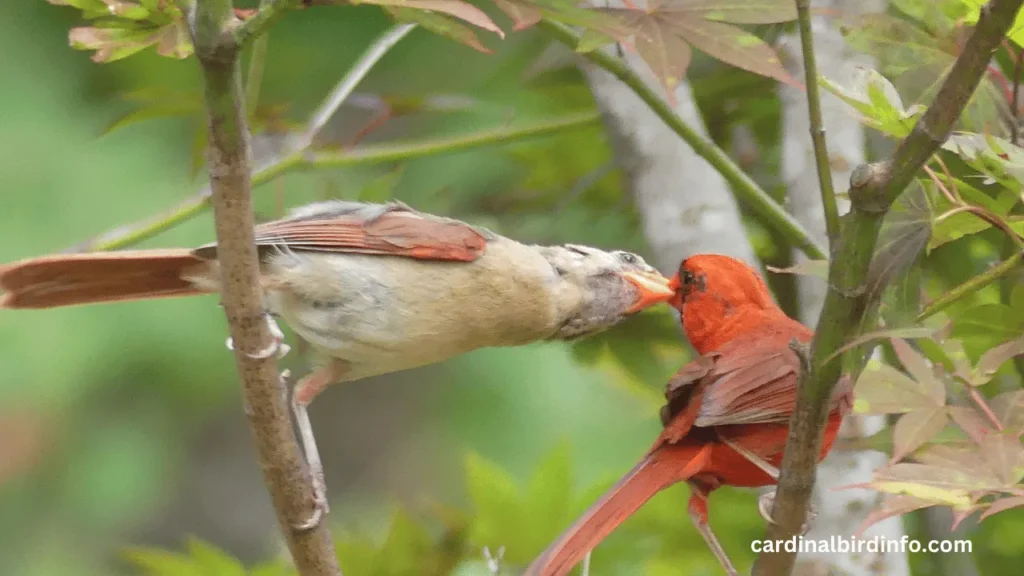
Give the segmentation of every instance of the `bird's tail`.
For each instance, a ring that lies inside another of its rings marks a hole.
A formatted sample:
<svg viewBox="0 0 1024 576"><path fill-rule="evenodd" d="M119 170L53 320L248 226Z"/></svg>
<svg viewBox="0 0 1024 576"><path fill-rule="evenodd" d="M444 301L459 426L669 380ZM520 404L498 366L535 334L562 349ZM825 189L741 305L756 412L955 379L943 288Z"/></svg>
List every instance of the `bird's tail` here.
<svg viewBox="0 0 1024 576"><path fill-rule="evenodd" d="M616 528L658 492L678 482L691 478L705 466L710 455L710 445L687 444L683 445L666 445L653 451L620 480L593 505L528 567L524 576L562 576L566 574Z"/></svg>
<svg viewBox="0 0 1024 576"><path fill-rule="evenodd" d="M187 249L121 251L54 255L28 259L0 267L0 308L46 308L72 305L200 294L210 290L193 285L185 276L206 269L209 263L196 257Z"/></svg>

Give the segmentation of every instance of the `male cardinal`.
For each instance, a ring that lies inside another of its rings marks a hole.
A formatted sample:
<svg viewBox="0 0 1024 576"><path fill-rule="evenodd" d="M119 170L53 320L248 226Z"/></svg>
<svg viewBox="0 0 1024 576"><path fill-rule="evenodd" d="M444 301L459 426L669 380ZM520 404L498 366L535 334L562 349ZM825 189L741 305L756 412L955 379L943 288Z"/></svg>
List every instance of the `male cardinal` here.
<svg viewBox="0 0 1024 576"><path fill-rule="evenodd" d="M723 485L754 487L776 484L796 395L796 388L801 363L790 342L808 343L814 333L789 317L775 304L762 278L746 264L726 256L706 254L685 259L670 283L677 292L671 304L680 311L686 336L701 356L684 366L667 384L667 404L662 410L663 431L645 457L530 565L526 573L531 576L560 576L568 573L573 566L656 493L679 482L686 481L691 489L689 508L691 519L729 574L737 574L707 523L709 493ZM835 393L819 459L828 453L843 418L852 404L851 392L845 387ZM773 494L761 501L762 516Z"/></svg>
<svg viewBox="0 0 1024 576"><path fill-rule="evenodd" d="M425 214L399 203L373 204L331 200L298 208L288 218L256 226L256 240L261 260L261 281L268 311L283 318L304 339L327 358L325 364L295 384L292 403L317 496L318 512L311 521L315 524L326 508L322 470L306 408L327 385L435 363L481 347L520 345L539 340L569 340L604 330L646 307L668 300L674 295L668 280L634 254L575 245L529 246L459 221ZM0 266L0 308L37 308L216 292L220 283L215 244L197 248L51 255Z"/></svg>

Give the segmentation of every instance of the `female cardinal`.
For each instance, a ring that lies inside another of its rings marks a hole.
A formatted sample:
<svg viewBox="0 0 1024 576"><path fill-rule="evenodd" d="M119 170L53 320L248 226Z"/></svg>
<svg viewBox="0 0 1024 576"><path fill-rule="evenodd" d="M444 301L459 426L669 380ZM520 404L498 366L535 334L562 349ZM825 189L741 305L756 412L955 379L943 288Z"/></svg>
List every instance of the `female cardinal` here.
<svg viewBox="0 0 1024 576"><path fill-rule="evenodd" d="M327 363L295 384L293 406L314 483L319 513L310 521L315 524L326 508L322 470L306 408L327 385L435 363L481 347L520 345L539 340L567 340L599 332L646 307L672 298L669 281L633 253L576 246L528 246L456 220L424 214L399 203L371 204L331 200L296 209L285 219L257 226L256 241L261 259L261 282L268 311L283 318L304 339L327 358ZM38 308L216 292L219 284L215 244L192 250L182 249L51 255L0 266L0 308Z"/></svg>
<svg viewBox="0 0 1024 576"><path fill-rule="evenodd" d="M664 429L644 458L531 564L526 573L531 576L560 576L568 573L573 566L656 493L685 480L691 488L689 507L690 518L729 574L737 574L708 525L708 494L722 485L757 487L775 484L788 432L788 423L794 407L800 360L790 344L810 342L811 330L787 316L773 301L765 284L756 272L741 262L725 256L708 254L686 258L670 282L677 293L670 303L680 311L686 336L701 356L683 367L667 384L667 403L661 414ZM851 392L844 386L835 393L819 459L828 453L842 419L852 404ZM762 515L772 495L762 499Z"/></svg>

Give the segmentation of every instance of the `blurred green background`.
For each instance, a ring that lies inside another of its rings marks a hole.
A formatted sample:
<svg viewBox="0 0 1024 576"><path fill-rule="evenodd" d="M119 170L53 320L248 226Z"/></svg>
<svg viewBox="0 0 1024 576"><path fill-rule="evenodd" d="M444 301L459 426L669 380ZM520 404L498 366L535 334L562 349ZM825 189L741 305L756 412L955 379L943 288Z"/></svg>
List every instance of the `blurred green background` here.
<svg viewBox="0 0 1024 576"><path fill-rule="evenodd" d="M276 524L255 461L230 355L224 348L225 324L214 296L41 311L4 312L0 325L0 575L51 576L133 573L123 550L140 546L179 550L191 534L251 564L281 553ZM442 567L446 543L462 550L450 564L479 565L481 546L506 547L506 562L524 564L607 484L631 467L657 433L661 384L687 357L667 311L645 313L612 334L574 348L558 344L480 351L445 364L331 388L311 408L332 501L331 521L348 574L403 573L397 552L391 568L359 572L383 546L407 551L428 545ZM199 112L104 131L147 98L187 108L199 100L196 62L161 59L151 52L100 66L66 45L78 12L39 1L9 2L0 21L0 195L0 262L49 253L168 208L200 188L204 175L193 175L195 138L202 127ZM460 217L527 241L549 243L565 241L646 251L635 214L600 127L596 123L558 136L397 164L289 175L257 190L258 217L274 218L281 208L325 197L399 198L418 208ZM537 67L547 43L535 33L515 34L486 56L417 29L385 58L359 90L389 99L410 115L396 119L364 141L460 133L594 109L587 88L571 64ZM299 124L371 40L391 23L377 8L300 10L273 29L260 102L262 118ZM594 574L718 574L720 569L687 519L685 487L675 487L646 508L596 552ZM715 137L725 138L731 122L751 122L764 142L777 139L776 102L770 83L697 60L694 82ZM750 567L749 541L763 533L751 492L724 489L714 497L714 527L739 566ZM991 575L1013 570L1024 513L1000 513L975 534L977 558ZM150 247L200 244L212 240L212 218L206 213L141 244ZM351 107L329 128L330 145L341 145L374 115ZM753 221L750 230L766 260L786 260ZM745 93L740 113L721 104L721 93ZM429 104L450 95L459 109L431 112ZM293 352L283 363L300 374L309 360ZM785 303L787 279L776 279ZM656 333L657 345L638 340Z"/></svg>

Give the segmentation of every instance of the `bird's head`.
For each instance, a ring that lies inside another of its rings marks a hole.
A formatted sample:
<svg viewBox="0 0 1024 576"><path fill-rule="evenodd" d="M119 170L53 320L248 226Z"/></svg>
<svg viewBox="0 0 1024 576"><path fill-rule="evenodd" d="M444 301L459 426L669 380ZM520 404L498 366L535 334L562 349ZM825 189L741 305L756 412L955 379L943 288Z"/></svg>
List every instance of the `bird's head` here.
<svg viewBox="0 0 1024 576"><path fill-rule="evenodd" d="M543 248L542 253L554 270L565 307L562 311L563 320L553 338L564 340L576 339L602 331L646 308L669 300L674 294L668 280L639 256L626 251L607 251L581 245L564 245Z"/></svg>

